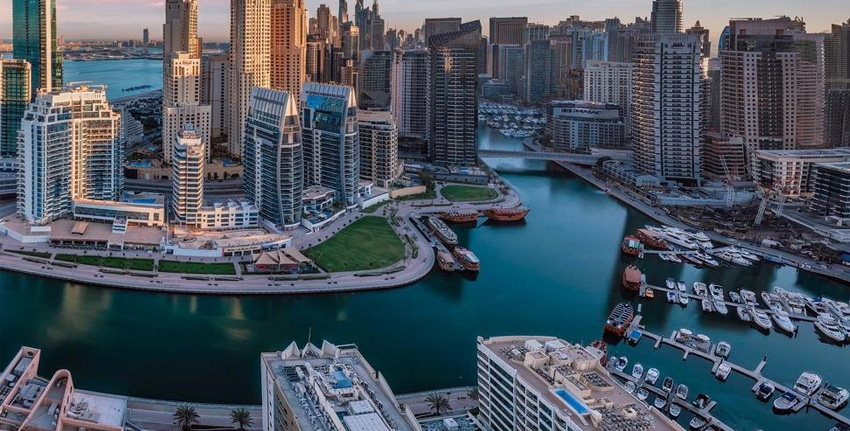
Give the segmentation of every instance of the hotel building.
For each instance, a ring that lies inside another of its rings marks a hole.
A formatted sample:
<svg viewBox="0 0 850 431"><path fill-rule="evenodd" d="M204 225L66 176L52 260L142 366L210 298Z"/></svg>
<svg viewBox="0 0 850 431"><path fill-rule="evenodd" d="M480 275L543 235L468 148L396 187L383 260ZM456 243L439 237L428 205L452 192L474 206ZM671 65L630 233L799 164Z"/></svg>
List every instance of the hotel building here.
<svg viewBox="0 0 850 431"><path fill-rule="evenodd" d="M633 63L597 61L586 61L584 72L584 100L609 104L615 104L621 106L626 136L630 134L630 126L629 121L631 116L633 83Z"/></svg>
<svg viewBox="0 0 850 431"><path fill-rule="evenodd" d="M624 126L620 116L620 109L618 105L581 101L554 101L550 104L551 114L552 145L561 151L580 152L587 152L595 148L623 148L625 143L624 134Z"/></svg>
<svg viewBox="0 0 850 431"><path fill-rule="evenodd" d="M195 132L200 138L205 148L205 154L211 154L210 143L210 135L212 112L212 107L208 105L200 105L201 87L201 60L188 52L178 51L170 54L165 62L165 73L163 79L163 120L162 127L163 157L166 161L171 159L178 134L186 123L193 123Z"/></svg>

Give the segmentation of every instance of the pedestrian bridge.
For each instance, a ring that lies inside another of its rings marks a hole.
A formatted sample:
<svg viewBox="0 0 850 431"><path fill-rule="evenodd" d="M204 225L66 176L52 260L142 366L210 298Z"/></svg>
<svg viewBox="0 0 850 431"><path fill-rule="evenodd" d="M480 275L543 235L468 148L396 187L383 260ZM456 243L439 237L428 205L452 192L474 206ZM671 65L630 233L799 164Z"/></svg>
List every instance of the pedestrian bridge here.
<svg viewBox="0 0 850 431"><path fill-rule="evenodd" d="M581 154L576 154L557 152L533 151L520 151L498 150L481 149L477 152L480 158L515 158L535 160L544 160L571 163L581 165L594 165L601 156Z"/></svg>

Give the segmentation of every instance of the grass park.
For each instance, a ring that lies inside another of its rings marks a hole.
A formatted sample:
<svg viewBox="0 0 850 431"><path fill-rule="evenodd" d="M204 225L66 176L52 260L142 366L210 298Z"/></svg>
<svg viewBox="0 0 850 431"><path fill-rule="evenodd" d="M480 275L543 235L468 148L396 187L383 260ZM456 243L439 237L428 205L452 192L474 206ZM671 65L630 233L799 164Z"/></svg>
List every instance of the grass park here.
<svg viewBox="0 0 850 431"><path fill-rule="evenodd" d="M488 187L482 187L462 185L448 185L440 189L440 194L445 198L453 202L489 201L499 196L496 191Z"/></svg>
<svg viewBox="0 0 850 431"><path fill-rule="evenodd" d="M188 262L168 260L159 260L159 272L198 274L219 275L235 275L236 273L233 263L214 263Z"/></svg>
<svg viewBox="0 0 850 431"><path fill-rule="evenodd" d="M56 254L55 260L79 264L121 269L140 271L153 271L154 263L154 259L129 258L86 255L62 254Z"/></svg>
<svg viewBox="0 0 850 431"><path fill-rule="evenodd" d="M326 241L302 252L327 272L334 272L378 269L389 266L403 259L405 254L405 246L384 218L372 216L365 216L346 227Z"/></svg>

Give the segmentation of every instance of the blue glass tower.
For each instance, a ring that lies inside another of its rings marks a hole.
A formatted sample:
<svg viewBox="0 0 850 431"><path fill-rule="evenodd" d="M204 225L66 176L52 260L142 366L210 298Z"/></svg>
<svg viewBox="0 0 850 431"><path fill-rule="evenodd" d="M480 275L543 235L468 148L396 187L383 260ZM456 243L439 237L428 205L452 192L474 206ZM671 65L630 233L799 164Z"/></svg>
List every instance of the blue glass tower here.
<svg viewBox="0 0 850 431"><path fill-rule="evenodd" d="M30 88L33 94L39 89L61 88L63 80L62 69L62 57L57 47L56 16L55 0L12 0L13 24L13 58L29 61L31 68L31 84Z"/></svg>

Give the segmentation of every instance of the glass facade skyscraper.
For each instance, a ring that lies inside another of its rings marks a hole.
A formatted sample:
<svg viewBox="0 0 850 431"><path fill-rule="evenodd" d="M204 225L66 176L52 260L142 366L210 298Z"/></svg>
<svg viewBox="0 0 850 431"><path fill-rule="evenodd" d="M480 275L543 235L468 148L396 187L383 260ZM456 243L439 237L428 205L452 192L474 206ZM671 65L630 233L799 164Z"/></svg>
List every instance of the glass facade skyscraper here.
<svg viewBox="0 0 850 431"><path fill-rule="evenodd" d="M63 79L61 54L58 50L56 36L56 9L55 0L12 0L13 30L13 58L27 60L31 65L31 84L30 89L33 95L39 89L49 90L62 87Z"/></svg>
<svg viewBox="0 0 850 431"><path fill-rule="evenodd" d="M17 135L23 115L29 103L31 95L31 67L28 61L22 60L0 60L0 157L17 157Z"/></svg>

